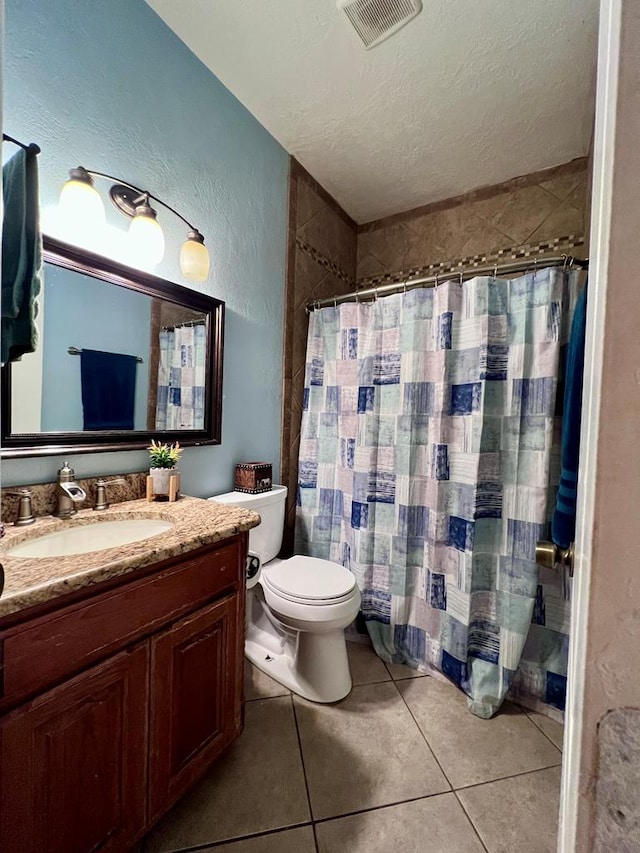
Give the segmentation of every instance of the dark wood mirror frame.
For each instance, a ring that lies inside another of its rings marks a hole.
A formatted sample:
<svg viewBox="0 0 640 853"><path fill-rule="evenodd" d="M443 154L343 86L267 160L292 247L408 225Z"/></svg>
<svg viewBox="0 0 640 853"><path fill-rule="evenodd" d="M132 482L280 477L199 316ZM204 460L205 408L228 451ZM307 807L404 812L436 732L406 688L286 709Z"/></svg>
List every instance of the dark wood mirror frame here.
<svg viewBox="0 0 640 853"><path fill-rule="evenodd" d="M128 267L110 259L45 236L43 240L43 261L154 297L163 299L208 315L206 359L206 405L204 430L152 431L95 431L79 432L11 433L11 364L2 366L1 389L1 454L3 458L9 458L110 451L146 448L154 437L168 442L179 441L182 446L221 444L222 408L222 388L225 305L222 301L147 273Z"/></svg>

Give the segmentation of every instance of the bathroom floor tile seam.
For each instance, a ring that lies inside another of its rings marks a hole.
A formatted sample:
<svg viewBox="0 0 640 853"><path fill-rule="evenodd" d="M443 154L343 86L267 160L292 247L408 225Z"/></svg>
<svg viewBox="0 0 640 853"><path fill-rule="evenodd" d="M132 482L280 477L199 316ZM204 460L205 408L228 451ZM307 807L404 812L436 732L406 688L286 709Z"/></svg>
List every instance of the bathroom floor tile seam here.
<svg viewBox="0 0 640 853"><path fill-rule="evenodd" d="M403 675L394 677L388 669L386 662L380 661L384 666L387 673L386 677L375 677L363 682L354 683L353 687L376 684L394 683L417 678L423 678L430 677L425 673L416 673ZM280 692L269 695L253 695L245 698L245 702L253 702L262 701L266 699L281 697L294 694L289 688L282 686Z"/></svg>
<svg viewBox="0 0 640 853"><path fill-rule="evenodd" d="M416 727L417 727L440 770L450 786L451 790L474 832L482 848L487 853L491 853L484 843L476 825L464 805L461 801L450 779L441 763L438 759L427 738L415 717L404 695L396 684L396 689L400 696Z"/></svg>
<svg viewBox="0 0 640 853"><path fill-rule="evenodd" d="M522 705L518 705L528 718L533 724L554 746L559 749L558 745L540 725L536 721L533 717L532 713L529 709Z"/></svg>
<svg viewBox="0 0 640 853"><path fill-rule="evenodd" d="M247 705L254 708L260 719L265 719L258 707L260 703L275 709L266 713L269 720L282 713L277 704L289 709L287 727L290 734L290 763L295 753L300 772L298 813L280 814L280 822L272 821L270 825L252 825L242 822L225 828L224 836L220 831L202 834L187 832L191 837L174 837L172 843L147 848L168 853L204 853L221 849L225 853L249 853L298 850L302 853L333 853L340 848L335 846L342 833L365 833L356 836L362 844L373 825L388 826L387 832L399 820L409 820L408 826L415 825L416 819L425 821L438 836L444 825L454 827L455 839L464 845L460 849L489 853L504 853L505 849L479 816L479 810L495 796L495 786L500 784L535 790L548 786L548 774L562 764L561 729L551 728L535 713L511 701L509 716L520 721L515 731L525 732L531 730L531 746L542 764L534 766L516 762L510 766L498 763L480 779L473 781L473 774L463 777L457 774L455 763L449 768L446 748L439 739L440 728L425 728L415 697L438 696L440 681L427 675L388 669L372 650L370 665L366 655L356 654L357 661L351 661L354 685L349 697L356 698L355 706L372 701L372 697L380 696L381 707L388 703L402 708L401 716L405 718L405 737L408 728L415 733L410 738L414 744L421 742L433 766L431 773L440 773L441 786L432 790L411 784L403 789L388 790L378 802L346 798L331 804L332 811L327 811L322 787L318 790L318 769L327 760L340 776L340 769L330 754L324 757L318 746L321 740L310 738L309 703L267 677L265 681L250 667L250 674ZM320 716L318 732L331 732L333 708L340 714L341 702L324 707L329 712L324 714L324 727ZM463 725L458 737L465 738L467 729L461 714L463 700L458 696L452 707L457 707L458 722ZM367 749L366 741L355 748L354 757L359 757L361 748ZM544 815L552 818L549 802L544 807ZM508 743L513 731L508 725L505 731ZM367 774L376 773L375 768L369 762ZM478 736L471 726L472 742ZM354 709L348 706L345 710L347 717ZM395 684L395 690L382 686L386 684ZM316 800L315 817L311 799ZM455 712L452 725L457 726ZM481 748L478 759L485 753ZM444 764L453 774L447 773ZM435 817L436 813L447 817Z"/></svg>
<svg viewBox="0 0 640 853"><path fill-rule="evenodd" d="M312 827L313 837L316 853L318 853L318 844L315 826L316 821L313 820L313 813L306 766L305 762L299 723L293 694L290 690L290 700L292 708L298 746L302 767L309 814L312 818L310 822Z"/></svg>
<svg viewBox="0 0 640 853"><path fill-rule="evenodd" d="M479 782L461 785L455 785L450 778L434 751L427 737L411 709L403 693L394 682L396 688L402 699L405 706L418 730L422 736L434 759L449 784L451 789L454 793L460 790L464 790L495 782L527 775L558 766L562 765L562 753L550 737L539 727L535 723L528 715L523 707L516 705L523 714L536 729L545 736L545 737L559 753L557 761L540 767L533 768L529 770L501 775Z"/></svg>
<svg viewBox="0 0 640 853"><path fill-rule="evenodd" d="M270 702L276 699L282 699L284 695L288 695L293 709L299 752L303 770L310 820L276 828L244 835L238 835L205 844L181 848L172 853L205 853L210 850L236 844L240 846L242 842L274 836L292 829L307 827L312 828L316 853L321 853L316 834L316 826L334 821L385 810L399 806L445 796L448 792L441 792L422 796L403 798L379 805L337 813L327 817L314 818L300 733L293 692L288 690L288 694L251 699L246 701ZM483 850L487 853L492 852L484 843L473 820L457 792L481 788L496 782L533 775L561 764L562 756L560 752L558 762L530 770L497 777L487 781L454 787L446 772L434 753L428 740L415 718L395 680L391 679L386 681L368 683L393 683L422 738L449 785L449 793L454 795ZM523 714L528 717L524 708L520 708ZM536 729L544 733L530 720Z"/></svg>

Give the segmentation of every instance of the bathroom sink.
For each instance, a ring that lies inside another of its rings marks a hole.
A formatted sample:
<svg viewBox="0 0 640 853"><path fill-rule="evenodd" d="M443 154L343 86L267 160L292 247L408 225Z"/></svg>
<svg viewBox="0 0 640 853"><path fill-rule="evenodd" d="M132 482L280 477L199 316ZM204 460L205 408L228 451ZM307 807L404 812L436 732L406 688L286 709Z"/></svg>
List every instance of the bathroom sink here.
<svg viewBox="0 0 640 853"><path fill-rule="evenodd" d="M173 527L172 522L148 518L98 522L81 526L76 526L54 532L24 541L7 551L8 556L26 558L39 558L62 557L90 553L141 541L167 531Z"/></svg>

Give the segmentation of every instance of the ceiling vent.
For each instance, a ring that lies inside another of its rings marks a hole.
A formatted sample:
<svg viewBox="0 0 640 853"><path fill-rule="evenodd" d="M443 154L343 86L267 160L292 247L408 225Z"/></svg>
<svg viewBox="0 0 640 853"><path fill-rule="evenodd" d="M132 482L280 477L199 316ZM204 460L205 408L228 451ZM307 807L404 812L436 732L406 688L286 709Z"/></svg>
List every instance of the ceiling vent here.
<svg viewBox="0 0 640 853"><path fill-rule="evenodd" d="M350 22L360 37L367 49L374 47L395 33L417 15L422 9L422 0L337 0L337 7L345 12Z"/></svg>

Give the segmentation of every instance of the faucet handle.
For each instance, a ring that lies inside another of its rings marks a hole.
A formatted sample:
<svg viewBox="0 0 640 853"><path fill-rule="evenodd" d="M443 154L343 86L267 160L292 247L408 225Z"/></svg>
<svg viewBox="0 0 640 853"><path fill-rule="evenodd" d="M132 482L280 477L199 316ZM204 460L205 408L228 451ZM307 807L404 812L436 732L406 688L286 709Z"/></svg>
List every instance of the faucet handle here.
<svg viewBox="0 0 640 853"><path fill-rule="evenodd" d="M125 478L115 478L110 480L100 477L96 482L96 496L95 503L93 507L93 511L101 511L109 508L109 504L106 497L106 487L112 485L125 483Z"/></svg>
<svg viewBox="0 0 640 853"><path fill-rule="evenodd" d="M16 526L24 526L29 525L35 522L35 518L32 509L32 491L28 487L15 490L7 491L6 494L20 497L18 505L18 514L14 524Z"/></svg>

